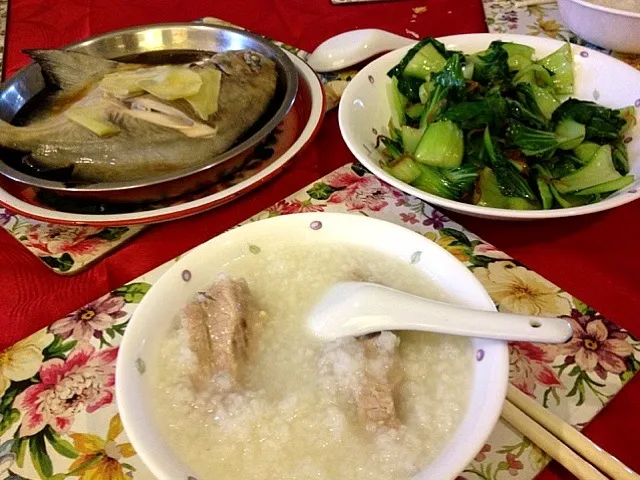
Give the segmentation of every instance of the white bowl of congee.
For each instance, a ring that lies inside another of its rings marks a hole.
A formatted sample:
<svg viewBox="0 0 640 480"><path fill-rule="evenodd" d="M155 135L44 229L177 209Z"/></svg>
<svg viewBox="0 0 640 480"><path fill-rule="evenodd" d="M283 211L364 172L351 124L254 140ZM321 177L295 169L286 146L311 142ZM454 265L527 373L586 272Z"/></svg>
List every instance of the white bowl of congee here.
<svg viewBox="0 0 640 480"><path fill-rule="evenodd" d="M500 416L508 381L508 344L501 341L418 332L386 332L328 342L319 341L307 330L306 315L329 287L339 281L356 280L375 282L414 294L476 309L495 310L490 297L472 273L448 252L423 236L398 225L353 214L303 213L256 221L231 230L203 244L178 260L150 289L132 317L120 348L116 378L117 402L127 434L139 456L159 480L284 480L450 480L464 470L486 441Z"/></svg>

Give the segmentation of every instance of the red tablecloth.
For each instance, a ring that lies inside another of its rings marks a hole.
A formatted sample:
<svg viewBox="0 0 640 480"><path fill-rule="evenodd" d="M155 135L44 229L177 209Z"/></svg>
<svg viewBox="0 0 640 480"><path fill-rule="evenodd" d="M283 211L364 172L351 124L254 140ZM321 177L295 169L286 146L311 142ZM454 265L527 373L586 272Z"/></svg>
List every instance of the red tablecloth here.
<svg viewBox="0 0 640 480"><path fill-rule="evenodd" d="M248 0L242 1L170 0L11 0L4 72L9 76L29 60L20 52L23 48L55 47L116 28L168 21L188 21L205 16L216 16L272 37L309 50L330 36L352 28L378 27L404 35L407 28L423 36L486 31L480 0L420 0L335 7L327 0ZM328 115L313 145L287 170L274 181L236 202L198 216L154 227L84 273L68 278L54 274L3 231L0 236L0 350L71 311L232 226L352 159L340 136L336 116L335 112ZM492 222L452 215L455 220L520 260L637 335L640 329L636 314L640 309L640 259L635 252L636 245L634 221L640 213L640 201L612 211L576 219L523 223ZM631 382L585 431L592 439L639 472L640 460L632 435L640 429L640 417L633 400L640 398L640 379ZM544 480L572 477L556 465L539 477ZM412 8L424 5L429 8L412 24Z"/></svg>

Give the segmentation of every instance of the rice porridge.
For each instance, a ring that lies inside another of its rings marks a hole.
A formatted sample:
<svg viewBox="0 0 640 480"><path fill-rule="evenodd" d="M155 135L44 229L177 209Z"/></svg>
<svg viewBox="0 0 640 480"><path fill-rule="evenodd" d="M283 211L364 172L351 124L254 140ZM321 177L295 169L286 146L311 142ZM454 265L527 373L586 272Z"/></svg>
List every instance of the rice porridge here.
<svg viewBox="0 0 640 480"><path fill-rule="evenodd" d="M196 473L198 480L215 479L268 480L272 479L377 480L403 480L412 478L440 453L464 416L470 394L473 365L471 342L468 338L413 332L390 333L323 343L312 337L305 327L305 314L328 287L338 281L362 279L438 300L446 300L446 296L432 280L413 265L358 246L313 244L273 246L241 257L227 264L223 272L211 272L211 283L219 287L198 294L173 325L150 369L154 413L165 437L180 459ZM246 313L236 321L230 312L242 307ZM206 328L206 322L215 317L217 323Z"/></svg>

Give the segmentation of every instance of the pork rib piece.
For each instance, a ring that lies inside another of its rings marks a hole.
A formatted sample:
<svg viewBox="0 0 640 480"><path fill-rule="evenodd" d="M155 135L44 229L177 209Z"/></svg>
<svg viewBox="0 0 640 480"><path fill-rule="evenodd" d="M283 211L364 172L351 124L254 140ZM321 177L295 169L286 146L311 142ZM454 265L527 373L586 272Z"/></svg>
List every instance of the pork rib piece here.
<svg viewBox="0 0 640 480"><path fill-rule="evenodd" d="M398 338L390 332L382 332L359 338L364 348L365 370L362 383L356 395L358 414L361 422L370 430L374 430L380 426L385 426L391 428L398 428L400 423L397 417L394 398L394 391L401 379L401 370L398 355Z"/></svg>
<svg viewBox="0 0 640 480"><path fill-rule="evenodd" d="M206 291L199 294L196 299L187 305L182 312L181 321L188 334L188 346L196 358L196 365L190 376L196 387L203 387L216 374L224 374L237 382L241 367L247 356L247 348L259 316L245 279L235 279L228 277L219 277Z"/></svg>

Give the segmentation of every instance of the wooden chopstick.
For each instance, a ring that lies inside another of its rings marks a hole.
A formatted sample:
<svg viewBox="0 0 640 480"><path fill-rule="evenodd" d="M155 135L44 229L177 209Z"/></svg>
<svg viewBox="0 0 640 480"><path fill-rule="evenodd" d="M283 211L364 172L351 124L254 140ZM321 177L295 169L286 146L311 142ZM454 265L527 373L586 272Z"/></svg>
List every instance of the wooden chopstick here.
<svg viewBox="0 0 640 480"><path fill-rule="evenodd" d="M605 473L615 480L640 480L639 476L616 458L603 450L582 434L510 384L507 393L507 400L503 408L502 417L515 428L580 479L587 480L608 480L600 471Z"/></svg>
<svg viewBox="0 0 640 480"><path fill-rule="evenodd" d="M525 8L531 6L543 5L556 3L557 0L519 0L515 2L514 6L517 8Z"/></svg>

